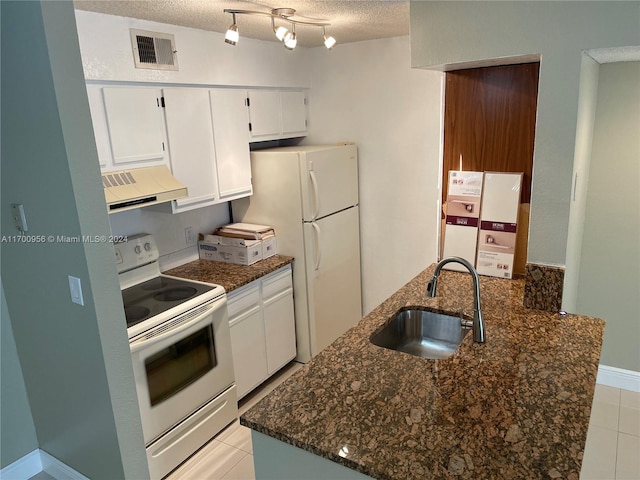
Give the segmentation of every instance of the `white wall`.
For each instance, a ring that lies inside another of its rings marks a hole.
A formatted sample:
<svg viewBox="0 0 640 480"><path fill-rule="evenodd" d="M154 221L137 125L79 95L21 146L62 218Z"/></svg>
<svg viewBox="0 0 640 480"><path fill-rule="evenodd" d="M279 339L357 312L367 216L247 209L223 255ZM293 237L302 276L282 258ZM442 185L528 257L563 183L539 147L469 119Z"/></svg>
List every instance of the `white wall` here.
<svg viewBox="0 0 640 480"><path fill-rule="evenodd" d="M86 81L136 82L171 84L299 87L308 88L311 74L302 65L307 49L285 50L280 43L260 41L242 38L235 47L225 44L223 34L148 21L76 10L76 21ZM186 227L193 227L195 233L206 233L229 221L228 203L173 215L167 212L164 207L144 208L110 215L111 232L115 235L130 235L143 232L153 234L156 238L161 256L160 265L163 270L198 258L197 247L187 244L184 231ZM179 71L136 69L134 65L129 28L174 34L178 55Z"/></svg>
<svg viewBox="0 0 640 480"><path fill-rule="evenodd" d="M290 52L278 43L241 38L235 47L224 43L224 34L153 22L76 10L76 20L85 76L89 80L114 81L134 81L215 85L271 86L286 87L306 87L310 82L308 72L297 66L306 53L303 47ZM145 69L135 69L129 30L131 28L174 34L175 38L179 71L161 71Z"/></svg>
<svg viewBox="0 0 640 480"><path fill-rule="evenodd" d="M410 63L410 37L397 37L386 39L340 45L330 52L323 48L312 49L307 60L312 83L309 95L310 125L305 144L353 141L358 145L359 153L363 301L363 313L368 313L437 258L438 198L441 133L441 89L443 73L412 69Z"/></svg>
<svg viewBox="0 0 640 480"><path fill-rule="evenodd" d="M640 372L640 139L640 62L625 62L600 65L596 113L586 205L576 309L578 313L600 317L607 321L600 364Z"/></svg>
<svg viewBox="0 0 640 480"><path fill-rule="evenodd" d="M228 202L225 203L176 214L167 213L155 210L149 207L111 214L110 219L111 231L113 235L122 236L129 236L139 233L148 233L154 236L160 255L160 270L166 270L198 258L197 245L187 244L185 233L186 227L192 227L195 234L202 233L210 233L216 228L229 222Z"/></svg>
<svg viewBox="0 0 640 480"><path fill-rule="evenodd" d="M428 68L457 63L471 64L506 57L541 54L541 62L534 160L528 262L557 265L565 265L578 104L578 96L581 67L581 51L585 49L633 45L640 45L640 2L537 2L533 1L511 2L483 2L432 1L426 2L411 2L411 28L412 64L416 67Z"/></svg>
<svg viewBox="0 0 640 480"><path fill-rule="evenodd" d="M324 48L285 51L279 43L242 39L235 48L224 44L222 34L77 10L76 15L85 75L89 81L134 81L220 85L309 87L309 135L304 142L308 144L352 140L359 145L360 170L363 295L363 307L367 313L436 259L437 249L439 163L441 140L441 73L410 69L410 37L404 37L342 45L329 52ZM185 244L184 227L193 226L199 233L209 230L229 220L225 208L214 207L173 216L146 209L110 215L112 234L126 235L143 231L157 235L163 269L195 257L195 249ZM175 34L180 72L136 70L133 65L128 28L135 28Z"/></svg>

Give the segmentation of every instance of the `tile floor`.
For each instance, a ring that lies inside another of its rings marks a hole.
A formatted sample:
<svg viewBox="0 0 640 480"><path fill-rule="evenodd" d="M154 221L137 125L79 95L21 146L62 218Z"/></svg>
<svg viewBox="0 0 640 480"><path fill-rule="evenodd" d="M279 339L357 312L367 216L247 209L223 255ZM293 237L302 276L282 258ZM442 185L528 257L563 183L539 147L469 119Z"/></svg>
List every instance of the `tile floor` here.
<svg viewBox="0 0 640 480"><path fill-rule="evenodd" d="M580 480L640 480L640 393L601 385L596 386Z"/></svg>

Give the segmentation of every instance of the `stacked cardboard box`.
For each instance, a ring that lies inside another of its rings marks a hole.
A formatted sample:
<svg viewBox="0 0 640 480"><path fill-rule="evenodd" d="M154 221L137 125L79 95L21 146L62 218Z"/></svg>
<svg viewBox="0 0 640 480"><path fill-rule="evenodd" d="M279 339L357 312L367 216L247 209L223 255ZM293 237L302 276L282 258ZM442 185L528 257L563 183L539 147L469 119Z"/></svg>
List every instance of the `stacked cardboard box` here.
<svg viewBox="0 0 640 480"><path fill-rule="evenodd" d="M211 234L200 234L198 245L200 258L203 259L245 265L250 265L274 255L277 253L277 243L274 228L269 226L240 223L226 225L216 230Z"/></svg>
<svg viewBox="0 0 640 480"><path fill-rule="evenodd" d="M490 173L485 173L484 189L480 219L480 226L476 270L480 274L512 279L516 245L519 207L522 179L522 173Z"/></svg>
<svg viewBox="0 0 640 480"><path fill-rule="evenodd" d="M450 171L449 176L447 200L446 222L444 236L443 258L455 256L463 258L473 265L475 264L479 220L483 183L483 172L461 171ZM443 268L452 270L467 271L464 267L456 263L449 263Z"/></svg>

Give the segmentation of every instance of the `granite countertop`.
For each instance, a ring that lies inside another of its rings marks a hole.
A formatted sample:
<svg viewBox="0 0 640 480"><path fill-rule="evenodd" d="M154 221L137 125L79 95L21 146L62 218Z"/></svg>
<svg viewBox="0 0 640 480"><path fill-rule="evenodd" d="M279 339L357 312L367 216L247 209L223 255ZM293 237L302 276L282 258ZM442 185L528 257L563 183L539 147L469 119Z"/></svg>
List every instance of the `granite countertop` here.
<svg viewBox="0 0 640 480"><path fill-rule="evenodd" d="M442 360L426 359L374 346L369 340L401 307L416 306L452 313L473 314L471 275L443 270L436 298L426 298L424 291L435 265L431 266L402 288L241 417L241 423L257 431L378 479L480 478L485 479L561 478L578 480L584 450L604 328L604 320L582 316L533 310L523 307L524 281L481 277L481 297L486 333L486 344L475 344L470 332L454 355Z"/></svg>
<svg viewBox="0 0 640 480"><path fill-rule="evenodd" d="M187 279L217 284L223 286L228 293L247 284L279 269L284 266L293 262L295 258L281 255L275 255L248 266L205 260L199 260L193 261L172 269L162 272L163 274L175 276Z"/></svg>

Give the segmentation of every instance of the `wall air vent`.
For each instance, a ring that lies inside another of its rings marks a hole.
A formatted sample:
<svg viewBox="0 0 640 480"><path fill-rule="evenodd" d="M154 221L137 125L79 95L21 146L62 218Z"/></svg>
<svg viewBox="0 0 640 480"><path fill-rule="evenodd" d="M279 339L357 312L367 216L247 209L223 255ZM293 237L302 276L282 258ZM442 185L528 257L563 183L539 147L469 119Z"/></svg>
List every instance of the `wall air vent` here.
<svg viewBox="0 0 640 480"><path fill-rule="evenodd" d="M178 70L178 67L174 35L162 33L130 29L135 66L137 68L163 70Z"/></svg>

